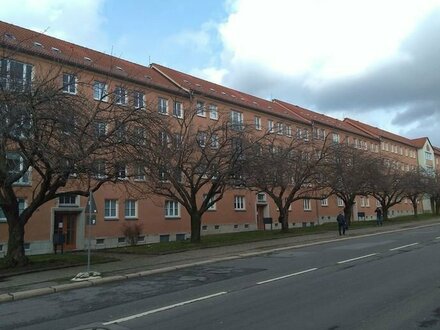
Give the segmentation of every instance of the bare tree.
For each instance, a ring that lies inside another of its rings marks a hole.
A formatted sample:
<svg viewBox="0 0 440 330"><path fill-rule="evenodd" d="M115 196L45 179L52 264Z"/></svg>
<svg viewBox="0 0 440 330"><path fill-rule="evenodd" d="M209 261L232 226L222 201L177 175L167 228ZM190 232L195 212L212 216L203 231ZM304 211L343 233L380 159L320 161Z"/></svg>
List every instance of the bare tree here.
<svg viewBox="0 0 440 330"><path fill-rule="evenodd" d="M418 215L418 202L425 194L429 192L429 185L433 178L433 175L428 173L424 168L419 167L411 171L403 173L403 178L402 178L404 185L405 197L411 201L415 217L419 216Z"/></svg>
<svg viewBox="0 0 440 330"><path fill-rule="evenodd" d="M372 172L371 174L372 165L376 160L375 154L362 149L357 148L354 146L341 143L331 145L326 161L325 172L326 181L332 193L339 197L344 203L344 215L348 223L350 223L353 208L356 196L361 195L369 195Z"/></svg>
<svg viewBox="0 0 440 330"><path fill-rule="evenodd" d="M245 124L236 118L230 118L229 113L224 113L219 109L217 119L203 122L198 115L198 111L204 111L193 104L189 104L184 113L179 109L168 115L158 113L155 126L144 127L146 136L144 143L134 144L138 166L144 169L146 179L144 183L135 185L132 189L142 196L149 194L159 195L167 198L169 202L178 203L184 207L190 216L191 226L191 242L201 242L201 226L203 214L213 205L223 198L225 191L242 181L240 170L245 148L248 148L251 137Z"/></svg>
<svg viewBox="0 0 440 330"><path fill-rule="evenodd" d="M288 231L289 209L294 201L305 199L318 199L322 198L322 191L323 185L322 176L322 172L326 151L325 143L316 144L312 141L309 141L307 137L287 137L279 135L275 133L267 135L257 144L247 152L251 154L247 157L246 170L247 186L252 189L267 193L277 206L279 211L279 215L278 220L282 226L281 230L284 232Z"/></svg>
<svg viewBox="0 0 440 330"><path fill-rule="evenodd" d="M405 196L405 183L403 177L403 173L395 160L386 158L377 158L375 162L371 166L371 175L370 180L371 194L378 200L381 205L385 222L388 218L388 210L393 206L401 202Z"/></svg>
<svg viewBox="0 0 440 330"><path fill-rule="evenodd" d="M35 70L31 81L31 73L33 69L30 65L15 61L10 57L2 57L0 64L0 147L0 206L7 220L9 235L6 261L10 266L23 265L28 261L24 251L24 242L25 226L37 209L46 202L67 194L87 195L91 191L96 191L105 182L118 180L117 164L125 152L119 137L120 126L139 121L139 111L131 110L131 107L120 107L111 94L106 94L104 90L100 91L100 101L90 100L90 94L82 94L79 89L74 93L65 92L77 82L65 81L61 85L64 69L55 65L47 70ZM21 209L18 198L25 190L27 197L25 207ZM86 81L82 89L91 88Z"/></svg>

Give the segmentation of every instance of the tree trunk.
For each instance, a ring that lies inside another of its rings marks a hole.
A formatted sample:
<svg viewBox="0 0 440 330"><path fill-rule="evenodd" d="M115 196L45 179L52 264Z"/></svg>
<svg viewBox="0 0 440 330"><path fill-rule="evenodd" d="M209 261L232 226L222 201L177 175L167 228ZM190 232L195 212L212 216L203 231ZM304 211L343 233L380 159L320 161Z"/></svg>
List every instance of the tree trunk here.
<svg viewBox="0 0 440 330"><path fill-rule="evenodd" d="M28 263L28 259L25 254L24 245L24 226L18 219L7 222L9 223L8 227L9 231L8 248L6 256L5 261L8 267L24 266Z"/></svg>
<svg viewBox="0 0 440 330"><path fill-rule="evenodd" d="M351 225L351 217L353 208L353 204L352 203L348 203L348 205L345 205L344 208L344 215L347 225Z"/></svg>
<svg viewBox="0 0 440 330"><path fill-rule="evenodd" d="M383 207L382 206L383 215L382 213L383 221L387 221L388 219L388 206L387 208Z"/></svg>
<svg viewBox="0 0 440 330"><path fill-rule="evenodd" d="M285 208L283 208L279 210L279 217L278 219L281 224L281 232L285 232L284 233L288 232L289 227L288 226L288 211L285 210Z"/></svg>
<svg viewBox="0 0 440 330"><path fill-rule="evenodd" d="M197 212L192 212L190 213L191 219L191 242L194 243L199 243L201 240L201 217L200 213L196 211Z"/></svg>
<svg viewBox="0 0 440 330"><path fill-rule="evenodd" d="M418 212L417 201L413 202L415 201L412 201L413 211L414 211L414 215L417 219L418 215Z"/></svg>

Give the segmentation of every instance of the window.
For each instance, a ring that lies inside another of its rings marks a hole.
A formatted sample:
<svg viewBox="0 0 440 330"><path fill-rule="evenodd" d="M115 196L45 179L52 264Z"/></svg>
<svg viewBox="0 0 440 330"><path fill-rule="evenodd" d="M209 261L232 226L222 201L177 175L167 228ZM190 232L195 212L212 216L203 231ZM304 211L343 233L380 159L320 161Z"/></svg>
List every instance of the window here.
<svg viewBox="0 0 440 330"><path fill-rule="evenodd" d="M360 202L361 206L361 207L365 207L365 197L363 196L360 197L361 203Z"/></svg>
<svg viewBox="0 0 440 330"><path fill-rule="evenodd" d="M27 206L26 204L26 200L23 198L18 198L17 200L18 202L19 214L21 214ZM6 216L1 206L0 208L0 222L6 222Z"/></svg>
<svg viewBox="0 0 440 330"><path fill-rule="evenodd" d="M30 172L29 168L25 162L24 158L18 153L7 153L6 155L7 167L9 176L15 177L21 175L13 184L30 184Z"/></svg>
<svg viewBox="0 0 440 330"><path fill-rule="evenodd" d="M291 137L292 137L292 127L290 125L286 125L285 128L286 136Z"/></svg>
<svg viewBox="0 0 440 330"><path fill-rule="evenodd" d="M180 217L180 205L177 201L173 200L166 200L165 203L165 217L168 218L176 218Z"/></svg>
<svg viewBox="0 0 440 330"><path fill-rule="evenodd" d="M321 206L328 206L328 198L324 197L326 198L321 199Z"/></svg>
<svg viewBox="0 0 440 330"><path fill-rule="evenodd" d="M219 139L218 135L214 134L211 137L211 148L216 149L220 148L219 147Z"/></svg>
<svg viewBox="0 0 440 330"><path fill-rule="evenodd" d="M94 124L95 137L104 137L107 133L107 126L105 122L99 121L95 121Z"/></svg>
<svg viewBox="0 0 440 330"><path fill-rule="evenodd" d="M335 143L339 143L339 134L337 133L333 133L332 136L332 141Z"/></svg>
<svg viewBox="0 0 440 330"><path fill-rule="evenodd" d="M278 135L282 135L283 133L283 129L284 125L281 122L277 122L276 127L276 131Z"/></svg>
<svg viewBox="0 0 440 330"><path fill-rule="evenodd" d="M137 218L137 213L138 215L137 208L137 201L132 199L128 199L126 200L125 201L125 218Z"/></svg>
<svg viewBox="0 0 440 330"><path fill-rule="evenodd" d="M231 120L232 128L240 130L243 129L243 113L241 112L235 111L231 111Z"/></svg>
<svg viewBox="0 0 440 330"><path fill-rule="evenodd" d="M139 181L145 181L145 170L143 166L141 165L136 165L134 169L134 180Z"/></svg>
<svg viewBox="0 0 440 330"><path fill-rule="evenodd" d="M234 209L237 210L245 210L245 197L243 196L237 195L235 196L234 197Z"/></svg>
<svg viewBox="0 0 440 330"><path fill-rule="evenodd" d="M214 202L213 204L208 207L208 211L215 211L216 209L216 203ZM208 201L208 203L212 203L213 198L210 198ZM207 194L204 194L203 197L204 200L206 200L207 196Z"/></svg>
<svg viewBox="0 0 440 330"><path fill-rule="evenodd" d="M273 131L273 122L272 120L268 120L268 127L267 125L268 132L272 133Z"/></svg>
<svg viewBox="0 0 440 330"><path fill-rule="evenodd" d="M103 160L96 160L94 163L93 167L94 167L93 171L96 178L104 178L106 177L105 166L105 161Z"/></svg>
<svg viewBox="0 0 440 330"><path fill-rule="evenodd" d="M108 97L107 92L107 87L105 83L104 82L96 81L95 80L93 87L93 96L95 100L98 100L107 101Z"/></svg>
<svg viewBox="0 0 440 330"><path fill-rule="evenodd" d="M425 159L428 160L432 160L432 154L430 152L426 151L425 152Z"/></svg>
<svg viewBox="0 0 440 330"><path fill-rule="evenodd" d="M304 199L303 202L304 210L307 211L311 211L311 204L310 199Z"/></svg>
<svg viewBox="0 0 440 330"><path fill-rule="evenodd" d="M120 164L116 166L116 174L118 179L127 179L127 174L126 165L124 164Z"/></svg>
<svg viewBox="0 0 440 330"><path fill-rule="evenodd" d="M133 138L134 136L134 140L133 142L139 145L146 145L146 129L144 128L138 127L134 129L134 133Z"/></svg>
<svg viewBox="0 0 440 330"><path fill-rule="evenodd" d="M77 195L71 194L65 194L67 195L60 196L59 199L59 206L65 206L63 207L70 206L77 206Z"/></svg>
<svg viewBox="0 0 440 330"><path fill-rule="evenodd" d="M337 206L339 207L343 207L344 205L344 204L343 200L339 197L337 197Z"/></svg>
<svg viewBox="0 0 440 330"><path fill-rule="evenodd" d="M0 59L0 89L12 90L17 91L29 91L31 86L32 72L32 65L19 62L13 60L5 59Z"/></svg>
<svg viewBox="0 0 440 330"><path fill-rule="evenodd" d="M210 104L209 108L210 114L210 119L217 120L218 118L218 109L217 105L213 104Z"/></svg>
<svg viewBox="0 0 440 330"><path fill-rule="evenodd" d="M174 103L173 112L173 116L174 116L178 118L183 118L183 106L182 102L176 101Z"/></svg>
<svg viewBox="0 0 440 330"><path fill-rule="evenodd" d="M120 86L117 86L115 90L115 100L116 104L121 105L126 105L127 103L127 93L125 88Z"/></svg>
<svg viewBox="0 0 440 330"><path fill-rule="evenodd" d="M145 97L144 93L137 91L136 90L133 94L133 104L136 109L143 109L145 106Z"/></svg>
<svg viewBox="0 0 440 330"><path fill-rule="evenodd" d="M200 147L203 148L206 146L206 142L207 138L206 132L198 132L197 135L197 142Z"/></svg>
<svg viewBox="0 0 440 330"><path fill-rule="evenodd" d="M115 199L105 199L105 202L104 217L108 219L116 219L118 214L118 201Z"/></svg>
<svg viewBox="0 0 440 330"><path fill-rule="evenodd" d="M206 117L205 105L203 101L197 101L196 106L197 115L202 117Z"/></svg>
<svg viewBox="0 0 440 330"><path fill-rule="evenodd" d="M365 198L366 202L365 205L366 207L370 207L370 200L368 196Z"/></svg>
<svg viewBox="0 0 440 330"><path fill-rule="evenodd" d="M65 92L71 94L76 94L77 87L76 76L72 74L64 73L63 76L63 92Z"/></svg>
<svg viewBox="0 0 440 330"><path fill-rule="evenodd" d="M264 193L258 193L257 196L257 202L260 203L265 203L267 201L266 196L266 194Z"/></svg>
<svg viewBox="0 0 440 330"><path fill-rule="evenodd" d="M260 130L262 129L261 124L261 117L257 116L254 117L255 129Z"/></svg>
<svg viewBox="0 0 440 330"><path fill-rule="evenodd" d="M168 113L168 100L164 98L160 97L158 99L158 112L161 114L167 115Z"/></svg>

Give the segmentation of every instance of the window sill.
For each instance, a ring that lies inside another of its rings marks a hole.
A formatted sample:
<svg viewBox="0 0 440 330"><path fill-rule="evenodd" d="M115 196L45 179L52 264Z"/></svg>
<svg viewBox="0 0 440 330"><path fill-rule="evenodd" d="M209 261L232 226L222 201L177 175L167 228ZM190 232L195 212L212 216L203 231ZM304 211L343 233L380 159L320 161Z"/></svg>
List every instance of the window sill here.
<svg viewBox="0 0 440 330"><path fill-rule="evenodd" d="M125 220L129 221L133 221L134 220L135 221L139 219L136 215L135 217L125 217Z"/></svg>
<svg viewBox="0 0 440 330"><path fill-rule="evenodd" d="M246 209L234 209L234 211L239 212L246 212Z"/></svg>
<svg viewBox="0 0 440 330"><path fill-rule="evenodd" d="M178 216L165 216L165 219L180 219L181 218L180 215Z"/></svg>
<svg viewBox="0 0 440 330"><path fill-rule="evenodd" d="M116 218L104 217L104 220L107 221L119 221L119 218Z"/></svg>

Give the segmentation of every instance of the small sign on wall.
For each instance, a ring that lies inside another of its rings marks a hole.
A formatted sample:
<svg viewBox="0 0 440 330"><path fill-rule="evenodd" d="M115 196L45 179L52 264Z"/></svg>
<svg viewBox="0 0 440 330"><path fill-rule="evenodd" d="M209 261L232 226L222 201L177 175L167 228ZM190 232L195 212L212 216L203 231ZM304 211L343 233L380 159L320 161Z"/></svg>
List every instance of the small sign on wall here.
<svg viewBox="0 0 440 330"><path fill-rule="evenodd" d="M63 228L63 222L59 222L58 224L58 228L61 229Z"/></svg>

